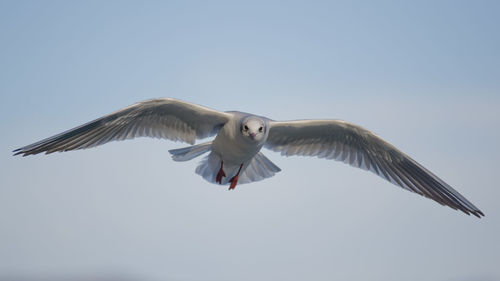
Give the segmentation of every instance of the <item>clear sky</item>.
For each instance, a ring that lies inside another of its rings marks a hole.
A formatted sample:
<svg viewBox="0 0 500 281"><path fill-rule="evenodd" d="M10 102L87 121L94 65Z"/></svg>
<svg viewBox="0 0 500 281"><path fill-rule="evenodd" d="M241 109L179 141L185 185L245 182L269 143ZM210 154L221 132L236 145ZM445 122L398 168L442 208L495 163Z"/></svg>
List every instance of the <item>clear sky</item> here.
<svg viewBox="0 0 500 281"><path fill-rule="evenodd" d="M55 280L114 278L118 280L278 280L491 281L500 279L500 190L498 185L500 129L500 4L496 1L329 1L0 1L0 141L0 280ZM296 157L285 158L269 151L263 151L283 171L262 182L237 186L235 191L206 182L193 172L198 161L179 163L171 161L167 150L185 145L164 140L142 139L112 143L90 150L25 157L11 157L12 150L78 125L138 101L155 97L174 97L222 110L239 110L266 116L273 119L334 118L355 122L379 134L452 185L485 213L484 219L473 218L396 187L374 175L334 161Z"/></svg>

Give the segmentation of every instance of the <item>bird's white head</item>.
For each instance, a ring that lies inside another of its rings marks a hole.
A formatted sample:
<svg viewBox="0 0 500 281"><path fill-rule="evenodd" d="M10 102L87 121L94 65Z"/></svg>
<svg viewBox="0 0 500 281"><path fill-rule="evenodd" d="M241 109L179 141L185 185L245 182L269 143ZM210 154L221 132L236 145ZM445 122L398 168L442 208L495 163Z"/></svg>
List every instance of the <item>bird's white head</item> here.
<svg viewBox="0 0 500 281"><path fill-rule="evenodd" d="M266 128L264 120L255 116L250 116L245 118L244 118L241 123L241 132L243 136L253 141L257 141L258 142L264 139L266 134Z"/></svg>

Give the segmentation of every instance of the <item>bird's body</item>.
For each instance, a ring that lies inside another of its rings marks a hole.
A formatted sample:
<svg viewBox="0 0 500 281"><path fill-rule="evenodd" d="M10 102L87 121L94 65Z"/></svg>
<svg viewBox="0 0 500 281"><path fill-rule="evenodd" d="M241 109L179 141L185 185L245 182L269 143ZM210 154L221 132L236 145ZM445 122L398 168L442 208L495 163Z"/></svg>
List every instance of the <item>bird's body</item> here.
<svg viewBox="0 0 500 281"><path fill-rule="evenodd" d="M264 144L267 138L267 134L261 139L257 141L248 138L239 133L242 120L247 117L251 117L252 115L239 112L231 112L234 114L234 118L226 123L215 137L212 146L212 153L219 155L223 160L233 164L240 164L244 162L247 162L257 154Z"/></svg>
<svg viewBox="0 0 500 281"><path fill-rule="evenodd" d="M210 182L224 184L231 182L230 189L233 189L237 183L246 183L266 178L281 170L271 162L262 154L257 156L267 139L268 135L268 131L264 129L268 122L267 118L255 116L247 113L239 112L229 112L233 116L220 130L212 142L201 144L201 146L193 146L177 150L170 151L174 156L174 160L179 161L186 161L180 158L178 152L189 152L192 150L198 150L202 147L211 154L197 167L196 172ZM236 176L238 176L239 181L231 181ZM241 131L245 131L249 132L247 135L241 133ZM262 174L261 170L269 172ZM258 132L261 127L262 131ZM257 177L260 173L261 177Z"/></svg>
<svg viewBox="0 0 500 281"><path fill-rule="evenodd" d="M434 200L439 203L479 217L484 215L481 211L450 186L401 151L371 132L359 126L340 120L314 120L276 121L263 117L236 111L222 112L175 99L163 98L140 102L70 130L16 150L14 155L21 154L25 156L33 154L89 148L115 140L121 140L144 136L164 138L194 144L196 140L216 135L213 141L169 151L175 161L187 161L209 152L195 171L210 183L229 184L232 190L237 185L261 180L272 176L281 170L264 156L260 149L264 147L287 156L294 155L313 156L341 161L355 167L369 170L396 185Z"/></svg>

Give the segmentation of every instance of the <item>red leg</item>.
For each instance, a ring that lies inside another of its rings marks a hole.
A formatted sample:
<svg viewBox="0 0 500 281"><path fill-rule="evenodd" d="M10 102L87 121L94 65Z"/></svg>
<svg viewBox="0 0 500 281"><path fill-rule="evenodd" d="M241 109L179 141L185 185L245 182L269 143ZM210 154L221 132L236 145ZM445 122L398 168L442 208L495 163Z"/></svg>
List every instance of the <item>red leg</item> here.
<svg viewBox="0 0 500 281"><path fill-rule="evenodd" d="M221 161L221 164L220 169L216 177L216 182L220 184L221 184L222 178L222 177L226 177L226 175L223 170L223 161Z"/></svg>
<svg viewBox="0 0 500 281"><path fill-rule="evenodd" d="M229 180L230 183L231 181L231 184L229 188L229 190L230 190L234 189L237 184L239 174L242 168L242 165L244 164L241 164L238 171L236 175Z"/></svg>

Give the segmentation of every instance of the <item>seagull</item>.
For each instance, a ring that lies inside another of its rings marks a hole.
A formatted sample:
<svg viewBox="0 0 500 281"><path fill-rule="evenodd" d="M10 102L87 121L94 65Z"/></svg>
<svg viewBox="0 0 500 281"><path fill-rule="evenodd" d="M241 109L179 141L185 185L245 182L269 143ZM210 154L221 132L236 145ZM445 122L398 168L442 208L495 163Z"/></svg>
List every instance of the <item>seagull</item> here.
<svg viewBox="0 0 500 281"><path fill-rule="evenodd" d="M484 215L480 210L449 185L404 153L372 132L357 125L340 120L311 120L277 121L264 117L237 111L219 111L195 104L171 98L158 98L139 102L72 129L15 150L14 155L26 156L45 152L46 154L95 147L111 141L131 139L138 137L152 137L185 142L192 145L184 148L169 150L174 161L187 161L209 152L194 171L209 182L229 186L229 190L234 189L238 183L243 184L262 180L273 176L282 170L261 153L262 147L278 152L285 156L300 155L337 160L358 168L367 170L398 186L470 215L471 214L479 218ZM194 145L197 139L203 139L214 136L214 140Z"/></svg>

